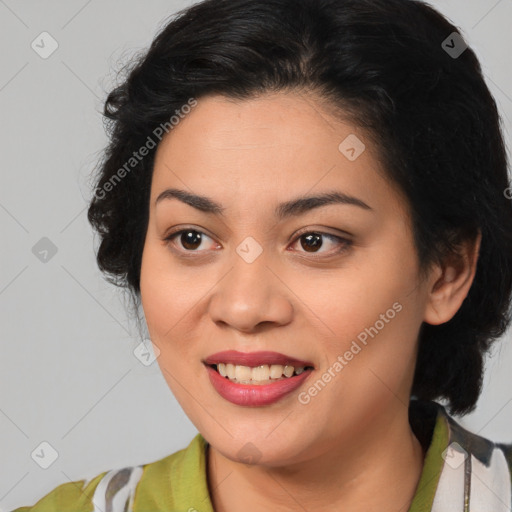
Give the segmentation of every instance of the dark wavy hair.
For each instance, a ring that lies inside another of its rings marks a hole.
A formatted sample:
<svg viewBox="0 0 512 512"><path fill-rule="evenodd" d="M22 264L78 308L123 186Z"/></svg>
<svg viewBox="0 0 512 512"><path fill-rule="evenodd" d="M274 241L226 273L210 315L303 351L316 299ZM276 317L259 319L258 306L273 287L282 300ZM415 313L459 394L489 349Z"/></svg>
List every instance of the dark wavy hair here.
<svg viewBox="0 0 512 512"><path fill-rule="evenodd" d="M422 272L459 249L460 242L482 235L477 271L469 294L452 320L437 326L422 323L412 395L421 400L446 399L453 415L473 411L482 388L483 358L493 341L504 333L510 321L510 298L512 282L512 206L505 191L508 187L507 156L495 101L487 87L476 54L465 43L457 28L427 3L413 0L205 0L173 15L156 36L149 48L128 63L122 82L111 91L103 108L109 140L95 177L95 191L89 205L88 219L101 238L96 261L109 282L125 288L140 306L140 266L149 214L149 199L156 143L143 158L133 154L143 147L149 148L160 125L170 132L170 118L191 101L212 93L243 100L271 91L313 91L341 118L363 129L377 149L388 176L408 198L412 219L414 239Z"/></svg>

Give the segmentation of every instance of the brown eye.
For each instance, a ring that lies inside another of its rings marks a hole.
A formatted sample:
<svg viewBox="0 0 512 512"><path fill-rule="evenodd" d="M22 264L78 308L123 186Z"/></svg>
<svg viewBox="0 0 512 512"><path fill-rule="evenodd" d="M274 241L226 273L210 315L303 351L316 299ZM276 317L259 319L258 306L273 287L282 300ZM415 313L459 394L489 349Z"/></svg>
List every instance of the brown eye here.
<svg viewBox="0 0 512 512"><path fill-rule="evenodd" d="M321 235L317 233L310 233L312 234L302 235L300 238L301 241L305 241L305 243L301 242L301 246L308 252L315 252L315 248L321 248L322 244Z"/></svg>
<svg viewBox="0 0 512 512"><path fill-rule="evenodd" d="M189 250L193 250L197 249L200 245L202 241L201 237L201 233L193 230L190 230L181 232L180 241L185 249Z"/></svg>
<svg viewBox="0 0 512 512"><path fill-rule="evenodd" d="M193 229L188 228L173 233L165 238L164 240L169 243L176 244L175 239L179 240L181 247L177 248L183 252L199 252L198 249L201 245L204 239L212 239L207 235L200 231Z"/></svg>
<svg viewBox="0 0 512 512"><path fill-rule="evenodd" d="M304 232L297 237L294 243L300 241L301 248L306 252L311 253L327 254L328 255L338 254L343 252L349 248L351 244L350 240L331 234L319 232ZM324 247L324 239L330 240L331 245L337 247L334 250L318 251Z"/></svg>

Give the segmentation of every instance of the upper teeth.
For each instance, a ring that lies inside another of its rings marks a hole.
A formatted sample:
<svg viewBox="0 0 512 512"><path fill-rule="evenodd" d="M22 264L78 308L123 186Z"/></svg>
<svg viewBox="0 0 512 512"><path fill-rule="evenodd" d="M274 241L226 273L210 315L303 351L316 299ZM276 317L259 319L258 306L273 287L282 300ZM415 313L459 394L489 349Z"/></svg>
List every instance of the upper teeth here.
<svg viewBox="0 0 512 512"><path fill-rule="evenodd" d="M304 371L305 367L296 367L288 365L264 365L253 367L222 363L216 365L221 376L231 379L235 379L239 382L248 381L267 381L270 379L280 379L283 375L286 377L291 377L295 373L298 375Z"/></svg>

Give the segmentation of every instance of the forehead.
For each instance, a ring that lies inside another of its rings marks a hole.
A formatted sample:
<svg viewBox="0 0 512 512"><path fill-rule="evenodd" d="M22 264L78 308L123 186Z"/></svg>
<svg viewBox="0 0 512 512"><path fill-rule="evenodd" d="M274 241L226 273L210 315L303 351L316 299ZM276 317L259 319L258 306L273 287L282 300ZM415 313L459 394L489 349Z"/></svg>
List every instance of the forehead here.
<svg viewBox="0 0 512 512"><path fill-rule="evenodd" d="M313 150L316 157L339 156L339 139L355 132L355 127L336 119L311 97L300 93L291 92L287 93L281 92L244 100L238 100L217 95L200 98L195 108L181 119L164 138L158 148L157 155L172 152L178 159L187 153L187 160L196 157L218 157L221 152L223 160L229 160L229 152L233 152L235 158L245 155L254 159L270 160L269 155L281 154L283 159L300 161L301 156L310 156Z"/></svg>
<svg viewBox="0 0 512 512"><path fill-rule="evenodd" d="M359 128L336 118L326 108L309 96L297 93L274 93L247 100L236 100L220 96L210 96L199 99L197 104L162 140L157 149L153 174L151 198L152 203L165 188L187 189L192 193L214 197L227 206L234 201L242 201L245 207L255 207L263 201L281 202L289 198L317 191L339 190L348 195L360 197L365 203L390 201L389 197L383 199L382 195L397 194L391 189L371 142Z"/></svg>

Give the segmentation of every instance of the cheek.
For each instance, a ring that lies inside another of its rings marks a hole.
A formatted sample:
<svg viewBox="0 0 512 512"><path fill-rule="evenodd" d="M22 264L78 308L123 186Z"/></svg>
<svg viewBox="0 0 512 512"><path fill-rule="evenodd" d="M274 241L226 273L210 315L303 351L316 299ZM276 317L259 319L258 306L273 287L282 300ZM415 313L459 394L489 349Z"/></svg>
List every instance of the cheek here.
<svg viewBox="0 0 512 512"><path fill-rule="evenodd" d="M326 343L329 365L333 364L340 355L349 361L343 370L344 387L366 388L369 393L380 377L391 389L399 387L414 362L418 332L422 322L422 309L425 303L418 282L418 271L413 251L407 246L397 243L391 251L381 247L374 253L370 250L364 261L359 259L357 266L331 280L320 303L317 295L312 309L321 312L320 316L335 334Z"/></svg>
<svg viewBox="0 0 512 512"><path fill-rule="evenodd" d="M169 260L165 261L161 249L147 242L144 249L141 266L140 289L142 306L152 340L160 345L173 331L178 320L185 314L187 306L186 296L181 291L182 283L176 281L176 273L169 268Z"/></svg>
<svg viewBox="0 0 512 512"><path fill-rule="evenodd" d="M190 274L172 264L172 258L156 243L149 241L145 246L142 259L140 285L141 301L151 340L160 349L160 354L157 360L160 366L175 374L183 371L185 366L178 361L191 361L192 352L197 349L198 325L200 325L198 318L201 314L198 304L205 292L203 282L191 279Z"/></svg>
<svg viewBox="0 0 512 512"><path fill-rule="evenodd" d="M387 262L382 254L378 257L366 263L339 273L324 281L323 291L317 291L308 302L312 310L316 312L335 333L343 339L354 338L366 328L379 322L380 315L385 315L385 319L380 321L390 320L386 327L394 323L399 323L404 314L396 314L396 309L403 307L411 301L417 277L414 271L401 265L395 265L390 257Z"/></svg>

